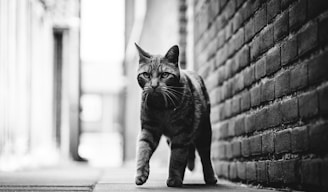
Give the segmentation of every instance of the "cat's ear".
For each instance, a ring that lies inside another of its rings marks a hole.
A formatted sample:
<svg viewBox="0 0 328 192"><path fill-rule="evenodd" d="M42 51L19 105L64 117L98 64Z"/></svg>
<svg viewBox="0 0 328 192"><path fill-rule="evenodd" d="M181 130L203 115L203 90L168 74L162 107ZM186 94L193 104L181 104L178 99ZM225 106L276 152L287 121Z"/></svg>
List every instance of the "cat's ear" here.
<svg viewBox="0 0 328 192"><path fill-rule="evenodd" d="M177 65L178 65L179 57L179 47L176 45L175 45L171 47L168 51L165 56L165 58L167 58L169 62L173 63Z"/></svg>
<svg viewBox="0 0 328 192"><path fill-rule="evenodd" d="M145 63L150 59L151 55L145 51L135 43L135 45L138 51L139 55L139 63Z"/></svg>

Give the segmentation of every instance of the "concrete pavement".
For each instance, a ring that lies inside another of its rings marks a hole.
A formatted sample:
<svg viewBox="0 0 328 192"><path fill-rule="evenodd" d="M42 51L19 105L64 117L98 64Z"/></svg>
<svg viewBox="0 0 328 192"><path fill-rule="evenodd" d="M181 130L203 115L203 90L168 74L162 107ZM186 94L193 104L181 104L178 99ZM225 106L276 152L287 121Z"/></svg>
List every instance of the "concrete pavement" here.
<svg viewBox="0 0 328 192"><path fill-rule="evenodd" d="M217 191L224 191L239 192L243 191L266 192L272 192L272 190L267 190L252 188L242 185L236 184L232 184L228 182L219 180L219 184L212 186L206 186L204 183L200 172L191 173L187 171L186 174L183 188L169 188L166 186L167 170L166 168L151 168L151 172L147 183L141 186L136 186L134 183L134 166L129 166L122 168L109 168L103 169L91 168L85 165L58 166L57 167L13 172L0 172L0 191L72 191L117 192L128 191L126 192L139 191L144 191L148 192L155 191L202 191L206 192Z"/></svg>
<svg viewBox="0 0 328 192"><path fill-rule="evenodd" d="M187 171L185 176L184 185L182 188L170 188L166 186L167 172L167 168L153 168L151 167L149 179L144 185L140 186L136 186L134 183L134 166L129 168L125 168L111 169L106 170L103 175L97 183L94 189L94 192L106 192L110 191L117 192L123 192L144 191L148 192L159 191L172 191L176 192L180 191L197 192L201 191L204 192L215 192L219 191L240 192L244 191L255 192L272 192L272 190L267 190L255 188L251 188L244 185L237 184L233 184L227 181L219 180L218 184L214 186L209 186L205 185L202 176L201 172L191 172Z"/></svg>

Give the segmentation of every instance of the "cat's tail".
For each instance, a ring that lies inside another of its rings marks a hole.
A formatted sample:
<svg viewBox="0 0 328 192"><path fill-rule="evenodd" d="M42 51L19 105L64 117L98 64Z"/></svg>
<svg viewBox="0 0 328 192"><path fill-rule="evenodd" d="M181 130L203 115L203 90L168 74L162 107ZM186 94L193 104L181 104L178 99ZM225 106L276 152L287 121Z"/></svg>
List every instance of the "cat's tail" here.
<svg viewBox="0 0 328 192"><path fill-rule="evenodd" d="M190 145L189 147L189 151L188 160L187 166L190 171L193 171L195 167L195 147L194 145Z"/></svg>

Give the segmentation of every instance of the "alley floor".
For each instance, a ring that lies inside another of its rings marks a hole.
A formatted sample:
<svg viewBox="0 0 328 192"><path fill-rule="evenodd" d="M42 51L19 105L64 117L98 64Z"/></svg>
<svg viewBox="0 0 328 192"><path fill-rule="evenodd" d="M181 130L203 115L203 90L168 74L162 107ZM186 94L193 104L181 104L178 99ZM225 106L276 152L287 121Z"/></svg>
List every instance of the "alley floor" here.
<svg viewBox="0 0 328 192"><path fill-rule="evenodd" d="M0 172L0 191L81 191L87 191L100 192L117 191L122 192L126 191L130 192L135 191L201 191L205 192L216 191L252 191L256 192L273 191L271 190L260 189L253 187L248 187L243 185L233 184L221 180L216 186L208 186L204 185L201 175L198 173L187 172L183 188L168 188L165 183L167 175L166 169L162 168L152 168L148 182L142 186L136 186L134 183L134 170L133 166L129 166L120 168L107 168L105 169L93 168L83 165L64 166L61 166L49 168L37 169L13 172Z"/></svg>

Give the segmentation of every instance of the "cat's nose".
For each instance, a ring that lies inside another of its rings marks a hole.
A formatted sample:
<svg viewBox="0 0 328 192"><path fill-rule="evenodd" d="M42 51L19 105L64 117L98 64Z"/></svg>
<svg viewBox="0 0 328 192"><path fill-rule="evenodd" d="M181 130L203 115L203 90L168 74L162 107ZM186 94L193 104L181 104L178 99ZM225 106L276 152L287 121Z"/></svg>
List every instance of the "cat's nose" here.
<svg viewBox="0 0 328 192"><path fill-rule="evenodd" d="M159 84L158 80L155 79L151 81L151 86L154 90L155 89L159 86Z"/></svg>
<svg viewBox="0 0 328 192"><path fill-rule="evenodd" d="M152 89L155 89L159 86L158 83L156 84L151 84Z"/></svg>

